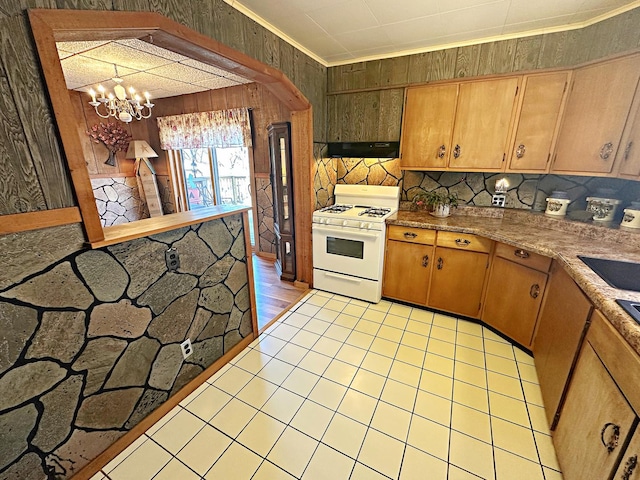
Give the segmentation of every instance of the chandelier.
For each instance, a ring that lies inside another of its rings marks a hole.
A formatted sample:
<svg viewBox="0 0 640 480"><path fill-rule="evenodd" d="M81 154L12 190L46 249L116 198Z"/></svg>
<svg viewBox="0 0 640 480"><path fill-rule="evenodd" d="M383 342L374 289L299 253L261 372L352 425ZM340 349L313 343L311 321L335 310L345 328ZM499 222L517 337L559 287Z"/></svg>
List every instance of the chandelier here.
<svg viewBox="0 0 640 480"><path fill-rule="evenodd" d="M102 118L114 117L125 123L130 123L134 118L138 120L150 118L151 114L151 109L155 106L150 101L149 92L144 92L145 103L141 103L142 99L136 92L133 86L129 88L130 97L127 97L127 93L125 89L121 84L124 80L118 76L117 65L114 65L115 75L112 79L116 84L114 88L114 93L109 92L101 85L97 86L98 94L93 88L89 90L92 100L89 104L94 107L96 114Z"/></svg>

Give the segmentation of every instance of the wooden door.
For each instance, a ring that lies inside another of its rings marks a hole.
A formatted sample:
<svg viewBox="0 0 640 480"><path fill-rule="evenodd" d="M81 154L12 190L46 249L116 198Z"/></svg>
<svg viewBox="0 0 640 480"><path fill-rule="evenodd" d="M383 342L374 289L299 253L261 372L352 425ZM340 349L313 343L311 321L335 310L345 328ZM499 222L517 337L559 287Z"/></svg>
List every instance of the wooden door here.
<svg viewBox="0 0 640 480"><path fill-rule="evenodd" d="M637 425L635 431L632 437L629 444L626 449L616 473L613 478L616 480L640 480L640 465L638 464L640 460L640 429Z"/></svg>
<svg viewBox="0 0 640 480"><path fill-rule="evenodd" d="M553 143L556 135L562 106L569 80L569 72L565 71L546 74L525 76L523 82L523 91L520 110L515 130L515 134L510 153L508 170L539 172L548 171Z"/></svg>
<svg viewBox="0 0 640 480"><path fill-rule="evenodd" d="M502 169L508 142L510 125L515 104L518 82L518 77L508 77L498 79L468 82L460 85L460 90L452 143L452 149L449 166L456 169L489 171Z"/></svg>
<svg viewBox="0 0 640 480"><path fill-rule="evenodd" d="M486 323L500 331L515 341L528 348L531 346L535 326L547 281L547 274L538 271L509 261L499 257L494 257L486 293L482 319Z"/></svg>
<svg viewBox="0 0 640 480"><path fill-rule="evenodd" d="M557 143L555 160L550 171L566 173L607 173L611 172L637 84L640 73L640 54L577 69L574 73L573 85L568 99L563 122Z"/></svg>
<svg viewBox="0 0 640 480"><path fill-rule="evenodd" d="M593 307L588 299L558 262L553 262L551 270L551 276L546 289L545 300L539 318L533 346L533 353L548 422L552 429L555 424L557 415L566 391L566 387L577 355L584 336Z"/></svg>
<svg viewBox="0 0 640 480"><path fill-rule="evenodd" d="M392 240L388 240L385 261L383 284L383 296L421 305L426 304L429 287L429 281L433 260L433 246Z"/></svg>
<svg viewBox="0 0 640 480"><path fill-rule="evenodd" d="M636 178L640 177L640 86L638 89L636 102L635 115L630 116L621 147L618 152L616 162L620 165L619 174L622 176Z"/></svg>
<svg viewBox="0 0 640 480"><path fill-rule="evenodd" d="M434 264L427 306L470 317L478 318L480 311L482 294L488 263L488 254L436 246L434 260Z"/></svg>
<svg viewBox="0 0 640 480"><path fill-rule="evenodd" d="M458 90L458 84L416 87L407 88L404 108L401 141L401 168L408 169L431 169L440 170L445 168L448 163Z"/></svg>
<svg viewBox="0 0 640 480"><path fill-rule="evenodd" d="M630 432L636 415L601 362L589 343L585 343L581 352L558 424L553 437L557 456L564 476L567 480L580 479L609 479L621 457L623 446Z"/></svg>

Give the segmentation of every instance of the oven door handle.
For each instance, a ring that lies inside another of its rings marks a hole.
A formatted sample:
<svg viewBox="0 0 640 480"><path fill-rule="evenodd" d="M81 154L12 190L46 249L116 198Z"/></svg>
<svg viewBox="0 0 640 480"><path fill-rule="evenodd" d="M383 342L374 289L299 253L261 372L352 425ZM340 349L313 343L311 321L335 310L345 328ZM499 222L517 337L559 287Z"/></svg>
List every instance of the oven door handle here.
<svg viewBox="0 0 640 480"><path fill-rule="evenodd" d="M355 283L360 283L363 281L362 280L358 278L340 274L338 274L330 272L324 272L324 276L331 277L349 281Z"/></svg>
<svg viewBox="0 0 640 480"><path fill-rule="evenodd" d="M340 235L341 233L345 233L345 231L341 229L328 229L314 226L312 230L320 233L324 233L336 235ZM375 234L363 233L356 231L348 231L345 236L357 236L374 239L379 238L379 235Z"/></svg>

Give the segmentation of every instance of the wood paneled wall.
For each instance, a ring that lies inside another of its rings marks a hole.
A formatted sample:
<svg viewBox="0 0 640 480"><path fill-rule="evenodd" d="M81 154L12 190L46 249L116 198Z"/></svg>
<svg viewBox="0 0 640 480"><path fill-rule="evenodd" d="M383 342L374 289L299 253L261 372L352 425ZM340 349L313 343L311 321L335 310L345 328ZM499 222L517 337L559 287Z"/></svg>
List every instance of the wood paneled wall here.
<svg viewBox="0 0 640 480"><path fill-rule="evenodd" d="M332 67L328 69L328 118L327 141L384 141L399 140L404 86L433 81L556 67L569 67L617 53L633 50L640 47L640 7L630 11L582 29L474 45L418 54Z"/></svg>
<svg viewBox="0 0 640 480"><path fill-rule="evenodd" d="M0 215L68 207L76 204L58 137L46 89L42 77L26 14L27 8L145 11L157 12L213 38L284 72L313 105L314 121L314 140L324 141L326 121L326 68L231 7L223 0L205 0L194 2L171 0L0 0ZM106 168L97 164L104 161L97 152L95 171Z"/></svg>
<svg viewBox="0 0 640 480"><path fill-rule="evenodd" d="M253 124L252 128L254 144L253 154L254 158L254 174L270 174L270 168L268 146L267 126L274 122L289 121L291 115L288 109L261 85L254 83L238 86L155 100L154 115L151 120L155 121L157 117L186 113L247 107L252 109ZM157 128L149 130L149 144L160 154L160 148Z"/></svg>

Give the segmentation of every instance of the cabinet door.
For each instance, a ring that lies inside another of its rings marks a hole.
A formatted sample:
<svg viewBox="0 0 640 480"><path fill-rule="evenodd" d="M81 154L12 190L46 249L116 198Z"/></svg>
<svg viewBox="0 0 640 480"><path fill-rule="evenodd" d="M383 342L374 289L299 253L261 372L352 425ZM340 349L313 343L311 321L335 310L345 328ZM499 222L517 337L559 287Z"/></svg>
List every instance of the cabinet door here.
<svg viewBox="0 0 640 480"><path fill-rule="evenodd" d="M453 136L452 141L452 149L449 166L456 169L479 170L501 170L507 146L510 126L517 91L518 79L514 77L465 83L461 84Z"/></svg>
<svg viewBox="0 0 640 480"><path fill-rule="evenodd" d="M530 348L532 342L534 330L547 280L547 275L536 270L516 264L499 257L494 257L486 293L482 320L497 329L525 347Z"/></svg>
<svg viewBox="0 0 640 480"><path fill-rule="evenodd" d="M625 133L621 147L618 152L618 158L616 161L620 166L619 172L621 176L638 178L640 175L640 87L637 94L635 115L631 116L628 123L628 129Z"/></svg>
<svg viewBox="0 0 640 480"><path fill-rule="evenodd" d="M480 311L482 294L488 263L488 254L441 247L436 247L434 259L435 260L428 299L428 306L438 309L471 317L478 318Z"/></svg>
<svg viewBox="0 0 640 480"><path fill-rule="evenodd" d="M548 171L549 163L553 141L556 133L569 76L569 72L558 72L542 75L528 75L524 77L522 101L517 123L514 141L510 152L509 165L510 170L538 172Z"/></svg>
<svg viewBox="0 0 640 480"><path fill-rule="evenodd" d="M535 364L549 425L553 428L563 398L573 365L583 339L592 309L591 303L559 263L553 262L551 270L551 276L546 289L545 301L538 322L538 326L533 345Z"/></svg>
<svg viewBox="0 0 640 480"><path fill-rule="evenodd" d="M407 88L404 108L401 141L401 168L410 169L443 169L447 166L450 150L451 136L453 127L458 89L456 84Z"/></svg>
<svg viewBox="0 0 640 480"><path fill-rule="evenodd" d="M557 455L565 479L609 479L621 458L622 448L630 432L635 418L635 414L589 343L585 343L581 352L558 424L553 437Z"/></svg>
<svg viewBox="0 0 640 480"><path fill-rule="evenodd" d="M421 305L425 305L428 293L430 272L433 261L433 246L392 240L388 240L385 261L383 284L383 296Z"/></svg>
<svg viewBox="0 0 640 480"><path fill-rule="evenodd" d="M640 458L640 428L637 426L635 431L625 452L616 473L613 478L615 480L640 480L640 465L638 465Z"/></svg>
<svg viewBox="0 0 640 480"><path fill-rule="evenodd" d="M636 55L577 69L574 74L574 79L565 110L563 124L557 141L556 156L551 172L584 173L611 173L616 154L640 74L640 56Z"/></svg>

